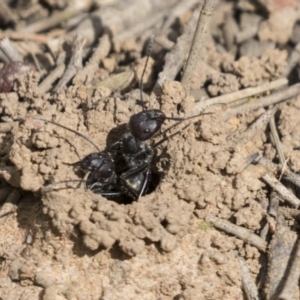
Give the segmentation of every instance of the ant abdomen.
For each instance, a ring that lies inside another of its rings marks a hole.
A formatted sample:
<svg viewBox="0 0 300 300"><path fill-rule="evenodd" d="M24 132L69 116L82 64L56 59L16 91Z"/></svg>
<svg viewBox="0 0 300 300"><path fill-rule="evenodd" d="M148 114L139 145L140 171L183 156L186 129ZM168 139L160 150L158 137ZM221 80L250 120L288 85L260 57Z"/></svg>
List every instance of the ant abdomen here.
<svg viewBox="0 0 300 300"><path fill-rule="evenodd" d="M85 171L86 172L93 172L95 176L96 179L100 181L104 181L109 178L114 174L115 174L115 166L112 158L110 154L108 153L103 152L99 152L97 153L92 153L83 158L82 160L74 164L75 166L79 166L81 170Z"/></svg>

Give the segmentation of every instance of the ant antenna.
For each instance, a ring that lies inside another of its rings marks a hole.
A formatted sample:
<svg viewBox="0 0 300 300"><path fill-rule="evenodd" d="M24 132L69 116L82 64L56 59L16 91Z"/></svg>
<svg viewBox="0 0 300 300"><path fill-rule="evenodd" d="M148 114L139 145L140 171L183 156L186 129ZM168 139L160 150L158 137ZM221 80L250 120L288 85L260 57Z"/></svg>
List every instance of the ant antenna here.
<svg viewBox="0 0 300 300"><path fill-rule="evenodd" d="M68 183L72 183L77 182L81 184L81 183L85 183L87 181L83 180L79 180L75 179L73 180L67 180L56 182L54 182L43 187L42 190L43 191L48 191L52 189L56 186L63 183L67 184Z"/></svg>
<svg viewBox="0 0 300 300"><path fill-rule="evenodd" d="M84 139L94 146L97 150L99 152L101 152L97 145L84 135L72 129L60 124L53 121L52 121L38 117L32 117L33 119L45 122L46 123L50 123L59 127L63 128L72 132Z"/></svg>
<svg viewBox="0 0 300 300"><path fill-rule="evenodd" d="M220 103L216 103L208 104L200 108L195 110L189 115L184 118L185 120L193 118L198 116L204 111L208 108L214 106L223 106L223 108L227 108L227 104L226 103L218 102Z"/></svg>
<svg viewBox="0 0 300 300"><path fill-rule="evenodd" d="M139 81L140 94L140 98L142 103L142 107L144 111L145 109L145 103L143 97L143 80L146 70L146 69L150 56L151 55L154 42L155 36L155 32L153 32L150 38L148 49L147 57L146 61L142 74L141 79Z"/></svg>
<svg viewBox="0 0 300 300"><path fill-rule="evenodd" d="M186 128L190 126L190 124L187 125L181 129L172 134L170 134L170 135L163 138L159 141L151 146L152 149L155 149L156 148L163 143L169 139L185 130ZM144 151L145 150L143 150L139 151L139 152L135 154L135 158L136 157ZM182 123L180 122L178 123L176 124L178 125L180 123Z"/></svg>
<svg viewBox="0 0 300 300"><path fill-rule="evenodd" d="M214 103L203 106L199 109L194 110L192 113L186 116L181 118L179 117L166 117L166 119L171 120L179 121L183 121L194 118L200 115L204 111L208 108L214 106L227 106L227 104L225 103Z"/></svg>
<svg viewBox="0 0 300 300"><path fill-rule="evenodd" d="M168 136L167 136L159 141L153 145L152 146L153 149L156 148L167 140L180 133L186 129L186 128L190 126L190 124L187 125L181 129L172 134Z"/></svg>
<svg viewBox="0 0 300 300"><path fill-rule="evenodd" d="M224 103L212 103L214 104L209 104L202 107L193 111L193 112L188 115L184 117L165 117L165 119L179 121L165 130L164 133L165 133L169 132L172 128L176 127L183 122L190 119L200 116L203 111L212 106L228 106ZM177 132L176 132L170 136L165 138L161 141L160 141L152 147L156 148L158 146L167 139L178 133L182 131L190 125L189 123L187 126Z"/></svg>

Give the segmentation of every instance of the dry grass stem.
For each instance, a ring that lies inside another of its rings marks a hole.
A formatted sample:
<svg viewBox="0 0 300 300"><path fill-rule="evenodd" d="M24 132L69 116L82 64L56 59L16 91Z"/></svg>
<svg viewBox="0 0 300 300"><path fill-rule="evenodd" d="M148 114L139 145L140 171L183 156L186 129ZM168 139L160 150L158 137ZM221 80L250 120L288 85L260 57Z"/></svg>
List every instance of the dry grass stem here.
<svg viewBox="0 0 300 300"><path fill-rule="evenodd" d="M82 10L77 8L66 10L57 13L48 18L43 19L29 25L28 25L20 30L21 34L23 31L25 34L42 32L46 30L50 29L61 23L74 17L82 12Z"/></svg>
<svg viewBox="0 0 300 300"><path fill-rule="evenodd" d="M291 171L286 167L285 167L281 164L276 164L272 162L261 156L256 156L254 160L255 163L258 163L263 166L269 171L275 174L280 173L283 175L284 179L285 179L291 182L297 186L300 187L300 175L297 174Z"/></svg>
<svg viewBox="0 0 300 300"><path fill-rule="evenodd" d="M193 13L192 18L188 21L184 28L183 34L177 39L176 43L170 51L166 54L165 59L165 63L162 71L158 74L158 78L153 90L154 93L159 94L161 93L163 83L166 81L173 81L182 67L187 53L193 37L194 31L195 26L196 28L197 21L197 17L199 14L198 10Z"/></svg>
<svg viewBox="0 0 300 300"><path fill-rule="evenodd" d="M217 217L210 215L206 217L206 221L210 223L215 227L226 232L235 236L252 245L256 247L260 250L264 252L266 251L267 243L267 242L262 239L251 231L247 229L233 224L226 220L221 219Z"/></svg>
<svg viewBox="0 0 300 300"><path fill-rule="evenodd" d="M53 83L63 75L65 70L65 65L58 65L54 70L50 72L46 78L39 84L39 90L40 94L43 94L49 91L52 87Z"/></svg>
<svg viewBox="0 0 300 300"><path fill-rule="evenodd" d="M290 300L294 290L296 290L299 288L298 285L300 274L300 246L299 239L297 239L295 248L296 248L294 252L293 250L293 254L290 258L291 263L289 263L289 271L281 292L279 296L279 299L286 300Z"/></svg>
<svg viewBox="0 0 300 300"><path fill-rule="evenodd" d="M275 232L269 246L269 265L268 267L266 299L299 299L299 293L298 282L299 274L299 259L298 257L299 253L298 238L296 233L290 230L283 217L279 214ZM282 294L284 298L280 297Z"/></svg>
<svg viewBox="0 0 300 300"><path fill-rule="evenodd" d="M260 231L260 236L263 240L267 240L267 236L269 232L269 229L270 225L267 221Z"/></svg>
<svg viewBox="0 0 300 300"><path fill-rule="evenodd" d="M229 104L229 103L238 101L238 100L247 98L261 93L282 87L286 85L287 85L288 81L286 78L281 78L270 82L268 82L256 87L252 87L234 92L229 94L227 94L220 96L204 100L195 104L195 108L200 107L204 105L218 103L222 103Z"/></svg>
<svg viewBox="0 0 300 300"><path fill-rule="evenodd" d="M230 146L236 148L241 147L248 143L256 134L264 130L269 122L270 118L274 115L277 110L277 107L274 108L269 110L259 117L246 131L241 134L234 135L229 137L228 142Z"/></svg>
<svg viewBox="0 0 300 300"><path fill-rule="evenodd" d="M242 278L242 280L243 288L247 298L247 300L258 300L260 299L258 290L256 285L251 275L250 271L246 262L241 256L237 255L238 260L240 267Z"/></svg>
<svg viewBox="0 0 300 300"><path fill-rule="evenodd" d="M63 51L60 51L58 56L56 60L56 66L43 80L38 86L40 94L43 94L47 92L51 89L54 82L62 76L64 72L66 67L64 62L66 57L66 52L62 50Z"/></svg>
<svg viewBox="0 0 300 300"><path fill-rule="evenodd" d="M28 40L39 43L46 43L51 38L49 35L37 34L21 32L3 31L4 32L0 32L0 38L8 38L12 40Z"/></svg>
<svg viewBox="0 0 300 300"><path fill-rule="evenodd" d="M276 103L287 100L298 95L300 87L300 83L296 83L298 84L293 85L275 93L265 97L258 99L254 102L248 103L250 102L248 102L243 105L230 109L226 112L223 115L223 119L226 120L236 115L237 114L245 113L259 108L269 106Z"/></svg>
<svg viewBox="0 0 300 300"><path fill-rule="evenodd" d="M107 57L111 48L111 43L108 35L103 35L99 40L98 45L91 57L83 69L79 70L79 71L74 78L74 81L80 81L85 83L86 84L90 83L92 80L96 71L98 70L100 61L106 57Z"/></svg>
<svg viewBox="0 0 300 300"><path fill-rule="evenodd" d="M184 88L189 92L192 75L194 71L196 65L199 59L201 59L202 52L205 42L205 40L211 17L213 15L217 0L205 0L203 7L200 12L200 13L194 37L189 55L182 77L181 82Z"/></svg>
<svg viewBox="0 0 300 300"><path fill-rule="evenodd" d="M16 49L12 44L8 38L5 38L0 41L0 49L5 55L8 59L10 61L23 61L23 59L21 55L20 55Z"/></svg>
<svg viewBox="0 0 300 300"><path fill-rule="evenodd" d="M283 164L284 166L286 159L285 161L285 156L283 151L282 146L277 130L276 126L275 121L274 115L273 115L270 120L270 127L272 135L276 148L281 164Z"/></svg>
<svg viewBox="0 0 300 300"><path fill-rule="evenodd" d="M66 85L75 75L82 67L82 61L83 47L85 42L80 36L76 35L73 42L72 49L72 55L63 75L55 88L55 92L58 93L63 89Z"/></svg>
<svg viewBox="0 0 300 300"><path fill-rule="evenodd" d="M292 205L296 207L298 207L300 204L300 200L290 191L273 175L268 173L264 173L266 174L262 175L262 179L268 184L277 192L281 195L282 199L287 201L288 202Z"/></svg>
<svg viewBox="0 0 300 300"><path fill-rule="evenodd" d="M280 199L282 201L279 194L277 192L273 191L271 193L269 204L268 211L269 215L275 218L277 218L278 211Z"/></svg>

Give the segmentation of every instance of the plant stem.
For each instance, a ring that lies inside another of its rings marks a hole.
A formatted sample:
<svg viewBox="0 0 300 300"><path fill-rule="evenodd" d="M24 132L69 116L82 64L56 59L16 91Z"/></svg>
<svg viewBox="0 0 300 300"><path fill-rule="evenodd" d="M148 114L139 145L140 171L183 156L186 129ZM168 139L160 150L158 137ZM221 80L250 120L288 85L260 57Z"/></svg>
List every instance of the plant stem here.
<svg viewBox="0 0 300 300"><path fill-rule="evenodd" d="M196 65L198 60L200 59L205 40L206 35L209 24L210 19L213 14L216 4L217 0L205 0L203 8L200 12L198 21L190 52L182 77L181 82L184 88L189 92L190 87L191 79Z"/></svg>

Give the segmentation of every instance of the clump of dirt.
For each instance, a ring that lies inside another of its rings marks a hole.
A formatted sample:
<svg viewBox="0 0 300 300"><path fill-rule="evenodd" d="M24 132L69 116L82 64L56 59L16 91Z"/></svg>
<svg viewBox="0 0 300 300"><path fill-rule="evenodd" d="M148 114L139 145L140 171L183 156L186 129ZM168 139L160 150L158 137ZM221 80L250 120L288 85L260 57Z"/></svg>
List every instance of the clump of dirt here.
<svg viewBox="0 0 300 300"><path fill-rule="evenodd" d="M245 88L247 87L256 86L260 84L266 80L272 80L280 77L286 67L287 52L276 49L272 50L268 50L259 58L254 57L252 58L245 56L242 57L238 60L230 62L224 63L223 66L225 71L235 74L239 79L240 86Z"/></svg>

